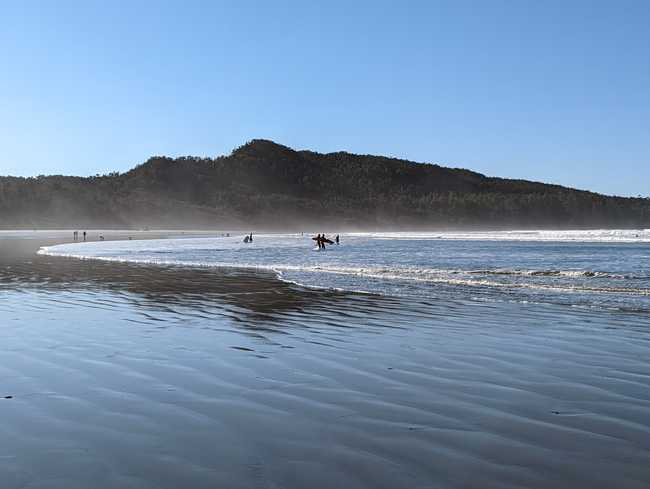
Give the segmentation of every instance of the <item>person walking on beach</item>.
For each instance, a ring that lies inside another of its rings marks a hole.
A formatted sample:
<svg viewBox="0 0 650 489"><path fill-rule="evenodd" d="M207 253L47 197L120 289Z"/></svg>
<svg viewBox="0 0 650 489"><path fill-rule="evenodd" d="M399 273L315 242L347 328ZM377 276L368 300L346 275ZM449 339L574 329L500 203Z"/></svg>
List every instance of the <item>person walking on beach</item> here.
<svg viewBox="0 0 650 489"><path fill-rule="evenodd" d="M85 242L87 237L87 233L85 230L83 233L83 241Z"/></svg>

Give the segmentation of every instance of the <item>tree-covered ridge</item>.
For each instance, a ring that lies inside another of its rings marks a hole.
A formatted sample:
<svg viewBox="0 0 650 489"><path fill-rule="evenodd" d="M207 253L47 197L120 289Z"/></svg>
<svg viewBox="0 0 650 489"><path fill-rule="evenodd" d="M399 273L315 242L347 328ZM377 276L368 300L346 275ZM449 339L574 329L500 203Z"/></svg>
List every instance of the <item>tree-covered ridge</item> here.
<svg viewBox="0 0 650 489"><path fill-rule="evenodd" d="M650 199L612 197L541 183L488 177L471 171L378 156L349 154L344 152L321 154L309 151L299 151L265 140L253 140L226 156L211 158L157 156L125 173L85 178L56 176L30 178L0 177L0 228L80 227L220 227L237 226L275 228L296 228L313 223L332 225L342 228L391 228L490 227L506 228L561 227L650 227Z"/></svg>

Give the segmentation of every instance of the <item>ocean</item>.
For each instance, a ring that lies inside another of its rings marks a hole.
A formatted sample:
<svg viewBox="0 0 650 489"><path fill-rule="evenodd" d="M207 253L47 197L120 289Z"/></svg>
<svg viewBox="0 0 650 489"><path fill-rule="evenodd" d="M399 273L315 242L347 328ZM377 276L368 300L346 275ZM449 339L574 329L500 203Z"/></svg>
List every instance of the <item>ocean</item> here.
<svg viewBox="0 0 650 489"><path fill-rule="evenodd" d="M252 244L244 243L242 237L185 237L152 241L121 241L71 244L41 249L40 254L147 264L225 268L241 268L272 272L278 278L305 286L390 295L440 299L546 303L644 313L650 312L650 230L604 231L541 231L474 233L384 233L344 235L340 245L330 245L324 252L316 250L312 235L290 234L264 234L255 236Z"/></svg>
<svg viewBox="0 0 650 489"><path fill-rule="evenodd" d="M102 233L108 240L71 244L67 233L0 233L0 431L0 473L4 487L263 488L647 488L650 480L650 230L463 233L341 233L341 243L316 252L310 234L254 234L253 244L243 244L244 234L90 232L93 241Z"/></svg>

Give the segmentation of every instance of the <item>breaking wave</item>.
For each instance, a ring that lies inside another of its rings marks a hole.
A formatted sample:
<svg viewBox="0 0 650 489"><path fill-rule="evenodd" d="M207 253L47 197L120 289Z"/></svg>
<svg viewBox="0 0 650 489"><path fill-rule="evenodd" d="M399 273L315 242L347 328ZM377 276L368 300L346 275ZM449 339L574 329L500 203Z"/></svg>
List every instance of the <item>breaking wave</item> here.
<svg viewBox="0 0 650 489"><path fill-rule="evenodd" d="M557 291L630 294L650 297L650 289L638 287L602 285L592 284L588 281L576 283L568 280L552 283L547 283L536 281L499 281L490 279L489 276L502 277L542 277L572 279L608 279L621 280L638 278L642 279L646 278L607 272L583 270L545 270L499 269L470 270L450 269L394 267L353 267L347 266L295 265L282 263L264 264L244 262L199 261L155 258L97 256L62 252L55 247L40 249L39 254L72 258L169 266L228 268L243 268L274 273L279 279L309 287L315 285L311 283L303 283L288 273L302 273L340 275L394 281L403 281L471 287L486 287L520 289L535 289ZM153 255L174 254L169 251L152 251Z"/></svg>

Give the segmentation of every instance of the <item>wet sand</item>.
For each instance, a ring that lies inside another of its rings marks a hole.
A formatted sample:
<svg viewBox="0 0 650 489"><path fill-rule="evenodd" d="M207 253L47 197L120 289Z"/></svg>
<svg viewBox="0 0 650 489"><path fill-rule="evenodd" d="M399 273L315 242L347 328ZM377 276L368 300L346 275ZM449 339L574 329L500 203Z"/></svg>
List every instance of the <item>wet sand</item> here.
<svg viewBox="0 0 650 489"><path fill-rule="evenodd" d="M62 242L60 237L31 239L0 237L0 458L2 488L252 488L647 488L650 478L650 317L556 306L525 304L427 301L304 289L252 271L141 266L36 256L37 247Z"/></svg>

